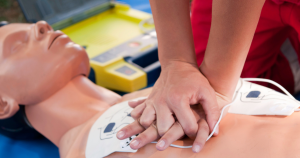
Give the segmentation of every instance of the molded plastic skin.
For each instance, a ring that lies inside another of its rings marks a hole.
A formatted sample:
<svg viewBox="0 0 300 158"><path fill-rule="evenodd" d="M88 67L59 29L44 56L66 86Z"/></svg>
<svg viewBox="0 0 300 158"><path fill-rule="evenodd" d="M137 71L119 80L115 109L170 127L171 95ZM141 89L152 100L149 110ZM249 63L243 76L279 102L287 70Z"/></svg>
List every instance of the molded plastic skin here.
<svg viewBox="0 0 300 158"><path fill-rule="evenodd" d="M258 157L262 158L269 157L275 158L290 157L298 157L300 154L300 138L296 136L300 131L300 112L296 112L287 117L271 116L254 116L234 114L228 113L222 120L220 124L220 131L218 136L210 139L199 153L193 153L191 149L183 149L170 147L163 151L158 151L155 146L157 144L149 144L137 151L137 153L114 153L106 157L109 158L155 158L159 157L166 158L203 158L216 158L220 157L225 158L249 158ZM79 158L84 158L85 156L84 150L86 146L89 131L94 122L101 116L101 112L85 123L71 130L61 139L60 152L62 158L66 157L68 158L76 155ZM148 89L143 92L136 92L128 95L127 98L121 98L123 100L150 95L151 89ZM173 144L184 146L190 146L194 142L191 140L185 139L174 142Z"/></svg>
<svg viewBox="0 0 300 158"><path fill-rule="evenodd" d="M88 73L89 64L85 51L72 42L65 36L60 36L49 49L49 42L54 32L50 28L46 35L40 40L35 39L36 28L41 24L44 28L49 26L44 22L39 22L35 25L31 24L13 24L0 28L0 95L2 102L0 102L0 116L6 118L13 114L8 109L13 109L15 104L25 104L27 116L33 127L59 147L61 158L85 158L85 150L89 131L93 124L103 112L111 106L119 102L149 95L152 89L148 89L132 93L121 97L115 93L104 88L97 86L85 77ZM300 113L295 112L290 116L286 117L264 116L252 116L232 114L227 114L221 122L219 135L210 139L203 148L201 152L196 154L190 149L182 149L170 147L163 151L158 151L154 144L149 144L142 148L136 153L114 153L108 156L114 158L126 157L139 158L150 158L164 157L168 158L221 157L226 157L230 158L235 157L300 157L300 137L296 137L300 131ZM179 145L191 145L193 140L181 140L173 143ZM14 48L15 42L28 36L27 41ZM26 32L31 34L24 35Z"/></svg>
<svg viewBox="0 0 300 158"><path fill-rule="evenodd" d="M11 24L1 27L0 32L0 83L1 87L0 92L0 96L6 95L8 97L15 100L19 104L29 105L37 103L47 98L66 85L69 81L77 76L82 75L87 76L90 70L88 57L84 49L70 40L71 39L58 30L54 32L50 26L44 21L41 21L36 24Z"/></svg>

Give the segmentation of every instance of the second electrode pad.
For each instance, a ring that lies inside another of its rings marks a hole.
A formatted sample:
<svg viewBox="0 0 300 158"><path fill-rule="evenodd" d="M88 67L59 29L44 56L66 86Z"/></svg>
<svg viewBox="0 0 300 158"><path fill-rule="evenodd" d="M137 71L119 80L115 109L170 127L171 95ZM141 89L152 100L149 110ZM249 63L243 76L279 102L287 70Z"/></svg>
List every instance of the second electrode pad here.
<svg viewBox="0 0 300 158"><path fill-rule="evenodd" d="M230 104L229 113L241 114L250 115L277 115L286 116L290 115L300 106L300 102L286 95L266 87L240 79L236 89L236 92L232 103Z"/></svg>
<svg viewBox="0 0 300 158"><path fill-rule="evenodd" d="M114 105L102 114L93 125L90 131L88 138L86 149L86 158L101 158L109 155L114 152L136 152L137 150L131 149L129 145L132 140L135 136L130 137L124 140L120 140L116 137L116 133L125 126L135 121L130 115L132 108L128 105L128 101L126 101L121 103ZM137 100L144 99L146 97L134 99Z"/></svg>

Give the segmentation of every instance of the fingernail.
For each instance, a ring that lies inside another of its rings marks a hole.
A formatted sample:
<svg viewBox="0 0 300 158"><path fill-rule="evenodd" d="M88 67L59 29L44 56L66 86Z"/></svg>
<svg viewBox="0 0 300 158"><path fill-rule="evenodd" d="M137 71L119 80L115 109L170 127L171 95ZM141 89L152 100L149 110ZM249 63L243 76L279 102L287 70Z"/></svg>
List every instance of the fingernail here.
<svg viewBox="0 0 300 158"><path fill-rule="evenodd" d="M192 150L193 150L194 153L196 153L200 152L200 146L198 145L194 145Z"/></svg>
<svg viewBox="0 0 300 158"><path fill-rule="evenodd" d="M162 140L160 140L157 145L159 148L163 148L165 146L165 142Z"/></svg>
<svg viewBox="0 0 300 158"><path fill-rule="evenodd" d="M124 137L123 136L125 135L125 132L124 131L120 131L117 133L117 137L120 139Z"/></svg>
<svg viewBox="0 0 300 158"><path fill-rule="evenodd" d="M135 103L139 102L135 100L133 101L129 101L129 103Z"/></svg>
<svg viewBox="0 0 300 158"><path fill-rule="evenodd" d="M137 147L139 145L139 141L135 140L133 140L130 144L135 147Z"/></svg>

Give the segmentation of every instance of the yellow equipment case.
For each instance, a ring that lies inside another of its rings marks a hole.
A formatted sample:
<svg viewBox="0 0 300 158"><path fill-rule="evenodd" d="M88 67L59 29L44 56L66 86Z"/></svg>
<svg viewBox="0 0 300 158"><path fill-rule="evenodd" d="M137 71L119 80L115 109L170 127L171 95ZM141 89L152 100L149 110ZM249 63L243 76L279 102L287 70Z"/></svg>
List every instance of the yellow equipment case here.
<svg viewBox="0 0 300 158"><path fill-rule="evenodd" d="M86 49L90 59L91 71L89 78L97 84L110 89L125 92L131 92L145 87L154 83L160 73L160 64L158 60L156 31L155 33L153 22L151 21L152 15L144 12L132 9L127 5L116 3L109 0L18 0L24 14L28 22L36 22L40 20L46 20L55 30L60 29L71 38L74 42L79 44Z"/></svg>

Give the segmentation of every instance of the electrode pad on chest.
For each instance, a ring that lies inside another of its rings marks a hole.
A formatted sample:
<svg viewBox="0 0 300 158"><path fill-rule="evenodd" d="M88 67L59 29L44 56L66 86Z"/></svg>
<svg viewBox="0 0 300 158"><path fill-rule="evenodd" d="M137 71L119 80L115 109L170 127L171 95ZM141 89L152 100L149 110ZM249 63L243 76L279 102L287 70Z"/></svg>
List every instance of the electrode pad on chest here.
<svg viewBox="0 0 300 158"><path fill-rule="evenodd" d="M281 86L277 83L267 79L249 78L247 79L240 79L237 86L233 100L233 102L223 107L221 111L221 114L215 126L206 140L207 142L215 132L224 114L224 110L228 107L230 107L228 112L230 113L250 115L277 115L286 116L290 115L295 111L300 111L300 102L298 101ZM90 131L86 148L86 158L98 158L107 156L114 152L135 152L138 150L132 150L129 145L132 140L135 136L122 140L117 139L116 134L120 129L135 121L130 115L132 108L128 106L128 101L114 105L110 108L95 122ZM276 86L288 95L277 92L269 88L248 82L247 81L267 82ZM170 146L180 148L192 148L192 146L180 146L171 144ZM146 97L135 99L136 100L144 99ZM151 143L157 143L156 141Z"/></svg>
<svg viewBox="0 0 300 158"><path fill-rule="evenodd" d="M278 92L269 88L253 83L240 79L236 91L233 101L230 105L229 112L230 113L250 115L277 115L286 116L290 115L300 106L300 102L289 96ZM256 79L248 79L251 81Z"/></svg>
<svg viewBox="0 0 300 158"><path fill-rule="evenodd" d="M88 138L86 149L86 158L101 158L109 155L114 152L136 152L137 150L131 149L129 145L132 140L135 136L130 137L124 140L120 140L116 137L116 133L125 126L135 121L130 115L132 108L128 105L128 101L126 101L121 103L114 105L102 114L93 125L90 131ZM137 100L144 99L146 97L134 99Z"/></svg>

